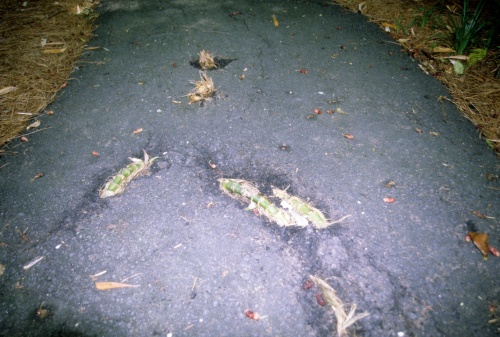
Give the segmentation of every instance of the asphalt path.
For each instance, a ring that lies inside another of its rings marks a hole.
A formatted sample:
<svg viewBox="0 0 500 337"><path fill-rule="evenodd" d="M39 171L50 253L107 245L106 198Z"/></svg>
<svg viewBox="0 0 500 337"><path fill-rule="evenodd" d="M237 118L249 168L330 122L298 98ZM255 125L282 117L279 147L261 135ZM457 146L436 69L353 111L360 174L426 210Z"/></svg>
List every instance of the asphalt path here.
<svg viewBox="0 0 500 337"><path fill-rule="evenodd" d="M439 81L428 75L388 35L362 16L324 1L218 1L210 0L138 1L112 0L103 2L94 37L89 44L101 49L86 51L59 98L49 107L55 114L40 117L42 131L29 135L29 142L14 144L18 155L0 158L0 209L0 262L4 267L0 285L0 336L336 336L334 313L316 302L317 288L303 289L311 274L326 280L345 303L356 303L358 312L370 313L347 331L355 336L492 336L499 327L487 322L493 317L488 305L499 305L499 259L491 255L486 262L472 243L465 241L466 221L473 220L481 232L488 232L492 246L499 246L499 162L471 124L442 96L451 97ZM313 204L333 220L351 216L325 229L280 227L219 191L218 178L236 178L251 181L266 196L274 185ZM130 163L129 157L143 158L143 150L157 158L147 174L133 180L121 195L100 200L98 192L105 180ZM219 68L206 72L218 89L213 99L190 105L186 96L200 75L193 62L204 48L223 61ZM124 282L138 287L107 290L96 290L96 282ZM258 321L245 316L246 308L261 314ZM490 218L480 218L470 213L476 210ZM41 256L38 264L26 266Z"/></svg>

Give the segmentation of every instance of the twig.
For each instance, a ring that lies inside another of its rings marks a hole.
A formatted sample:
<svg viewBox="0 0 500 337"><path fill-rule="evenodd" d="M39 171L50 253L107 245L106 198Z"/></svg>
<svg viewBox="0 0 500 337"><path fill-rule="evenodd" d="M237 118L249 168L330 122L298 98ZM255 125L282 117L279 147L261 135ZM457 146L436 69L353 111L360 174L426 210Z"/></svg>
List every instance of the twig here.
<svg viewBox="0 0 500 337"><path fill-rule="evenodd" d="M138 273L134 274L128 277L121 281L121 283L123 283L129 279L136 276L143 274L141 273Z"/></svg>
<svg viewBox="0 0 500 337"><path fill-rule="evenodd" d="M39 262L44 258L44 256L40 256L36 258L34 258L36 259L24 266L23 267L24 270L28 270L29 269Z"/></svg>
<svg viewBox="0 0 500 337"><path fill-rule="evenodd" d="M10 141L17 138L21 138L21 137L36 133L47 129L51 129L53 127L45 127L47 128L38 129L34 131L28 133L13 137L10 138L6 141Z"/></svg>

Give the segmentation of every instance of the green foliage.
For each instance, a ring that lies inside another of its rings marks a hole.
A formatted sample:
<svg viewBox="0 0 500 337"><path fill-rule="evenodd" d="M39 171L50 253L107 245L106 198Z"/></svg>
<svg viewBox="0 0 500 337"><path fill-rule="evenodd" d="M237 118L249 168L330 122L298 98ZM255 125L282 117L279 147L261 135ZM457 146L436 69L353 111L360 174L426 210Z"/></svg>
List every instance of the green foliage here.
<svg viewBox="0 0 500 337"><path fill-rule="evenodd" d="M471 15L469 12L469 0L464 0L464 2L461 14L458 20L450 17L451 31L451 39L455 50L458 55L463 55L465 51L478 34L485 27L485 22L480 21L481 14L486 3L486 0L480 0L475 10Z"/></svg>
<svg viewBox="0 0 500 337"><path fill-rule="evenodd" d="M440 13L440 9L442 0L437 0L431 7L427 8L422 6L417 8L422 14L419 16L415 17L412 23L412 27L415 24L419 24L422 29L424 27L430 24L430 28L435 29L443 25Z"/></svg>

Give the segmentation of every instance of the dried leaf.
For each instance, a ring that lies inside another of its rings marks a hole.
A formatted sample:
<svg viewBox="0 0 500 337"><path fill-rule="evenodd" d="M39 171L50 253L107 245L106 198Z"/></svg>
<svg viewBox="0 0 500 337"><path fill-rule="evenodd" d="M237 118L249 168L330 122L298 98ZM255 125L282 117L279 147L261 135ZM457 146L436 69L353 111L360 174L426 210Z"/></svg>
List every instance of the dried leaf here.
<svg viewBox="0 0 500 337"><path fill-rule="evenodd" d="M337 296L336 292L328 283L321 279L310 275L311 280L316 284L321 291L321 295L324 300L333 310L336 317L337 323L337 332L338 336L344 336L346 333L348 328L354 324L357 321L369 315L366 313L356 314L356 304L351 305L348 312L345 311L349 306L342 302L340 298Z"/></svg>
<svg viewBox="0 0 500 337"><path fill-rule="evenodd" d="M96 282L95 285L97 290L108 290L120 288L135 288L141 286L139 285L135 285L117 282Z"/></svg>
<svg viewBox="0 0 500 337"><path fill-rule="evenodd" d="M53 110L49 110L45 113L48 115L54 115L54 111Z"/></svg>
<svg viewBox="0 0 500 337"><path fill-rule="evenodd" d="M305 69L300 69L296 71L303 74L308 74L308 71Z"/></svg>
<svg viewBox="0 0 500 337"><path fill-rule="evenodd" d="M141 128L139 128L135 130L134 129L133 134L137 134L142 132L144 130Z"/></svg>
<svg viewBox="0 0 500 337"><path fill-rule="evenodd" d="M348 139L351 140L354 138L351 134L347 133L343 133L343 136Z"/></svg>
<svg viewBox="0 0 500 337"><path fill-rule="evenodd" d="M321 115L322 113L323 112L319 109L314 109L313 112L318 115Z"/></svg>
<svg viewBox="0 0 500 337"><path fill-rule="evenodd" d="M29 269L41 261L44 257L45 256L40 256L36 258L32 261L26 265L24 266L23 267L24 270L28 270Z"/></svg>
<svg viewBox="0 0 500 337"><path fill-rule="evenodd" d="M21 143L22 142L28 142L29 140L27 137L23 136L20 138Z"/></svg>
<svg viewBox="0 0 500 337"><path fill-rule="evenodd" d="M37 179L38 179L44 176L44 173L38 173L32 178L31 182L32 182Z"/></svg>
<svg viewBox="0 0 500 337"><path fill-rule="evenodd" d="M388 181L385 185L385 187L389 188L397 186L396 185L396 184L395 182L391 180L392 181Z"/></svg>
<svg viewBox="0 0 500 337"><path fill-rule="evenodd" d="M33 128L36 128L40 126L41 122L40 120L36 120L36 121L32 123L28 126L27 127L26 129L29 130Z"/></svg>
<svg viewBox="0 0 500 337"><path fill-rule="evenodd" d="M451 48L447 47L445 47L437 46L432 49L432 52L437 53L455 53L455 50Z"/></svg>
<svg viewBox="0 0 500 337"><path fill-rule="evenodd" d="M418 129L420 128L415 128L415 131L421 134L423 131L424 130Z"/></svg>
<svg viewBox="0 0 500 337"><path fill-rule="evenodd" d="M321 306L325 306L326 304L326 303L321 293L319 293L315 295L317 303Z"/></svg>
<svg viewBox="0 0 500 337"><path fill-rule="evenodd" d="M489 251L488 237L487 233L469 232L469 236L472 241L477 248L481 253L482 254L485 261L488 257Z"/></svg>
<svg viewBox="0 0 500 337"><path fill-rule="evenodd" d="M41 305L38 309L37 308L36 315L40 320L42 320L48 317L50 313L49 312L48 310L43 308L43 301Z"/></svg>
<svg viewBox="0 0 500 337"><path fill-rule="evenodd" d="M63 53L65 52L67 48L65 46L64 48L60 48L48 49L43 50L43 53L46 54L56 54Z"/></svg>
<svg viewBox="0 0 500 337"><path fill-rule="evenodd" d="M311 289L314 285L314 283L312 281L306 280L303 285L303 289L308 290L306 289Z"/></svg>
<svg viewBox="0 0 500 337"><path fill-rule="evenodd" d="M397 26L395 24L391 24L386 22L384 22L383 21L382 26L387 27L394 29L397 29Z"/></svg>
<svg viewBox="0 0 500 337"><path fill-rule="evenodd" d="M437 132L431 131L428 133L436 137L439 137L439 133Z"/></svg>
<svg viewBox="0 0 500 337"><path fill-rule="evenodd" d="M248 309L246 309L245 312L245 316L246 316L254 320L259 320L260 318L260 317L259 313L252 311Z"/></svg>
<svg viewBox="0 0 500 337"><path fill-rule="evenodd" d="M3 95L11 92L17 90L17 87L9 86L10 87L5 87L1 89L0 90L0 95Z"/></svg>
<svg viewBox="0 0 500 337"><path fill-rule="evenodd" d="M395 199L391 197L384 197L383 200L384 202L389 203L394 203L395 201Z"/></svg>
<svg viewBox="0 0 500 337"><path fill-rule="evenodd" d="M493 255L497 257L500 257L500 252L495 247L489 246L489 252Z"/></svg>
<svg viewBox="0 0 500 337"><path fill-rule="evenodd" d="M279 25L279 23L275 15L273 13L272 17L273 23L275 27L278 27Z"/></svg>
<svg viewBox="0 0 500 337"><path fill-rule="evenodd" d="M95 151L92 151L92 156L98 157L100 155L99 152Z"/></svg>

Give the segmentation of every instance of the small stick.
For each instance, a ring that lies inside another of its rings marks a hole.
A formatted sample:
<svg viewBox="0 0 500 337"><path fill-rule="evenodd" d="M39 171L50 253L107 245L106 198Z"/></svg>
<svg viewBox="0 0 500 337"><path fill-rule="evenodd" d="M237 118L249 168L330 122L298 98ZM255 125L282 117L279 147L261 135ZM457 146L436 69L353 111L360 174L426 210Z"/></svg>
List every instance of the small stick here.
<svg viewBox="0 0 500 337"><path fill-rule="evenodd" d="M128 277L121 281L121 283L123 283L129 279L136 276L143 274L141 273L137 273L133 275Z"/></svg>
<svg viewBox="0 0 500 337"><path fill-rule="evenodd" d="M47 128L38 129L34 131L28 133L13 137L8 139L7 141L10 141L17 138L21 138L21 137L36 133L47 129L51 129L53 127L45 127Z"/></svg>
<svg viewBox="0 0 500 337"><path fill-rule="evenodd" d="M29 269L39 262L44 258L44 256L40 256L36 258L34 258L36 259L24 266L23 267L24 270L28 270Z"/></svg>
<svg viewBox="0 0 500 337"><path fill-rule="evenodd" d="M330 224L334 224L339 223L346 219L350 217L352 215L346 215L337 220L332 222L330 222Z"/></svg>
<svg viewBox="0 0 500 337"><path fill-rule="evenodd" d="M95 281L95 279L98 279L96 278L106 273L107 271L105 270L103 271L102 271L96 274L90 276L93 281Z"/></svg>

